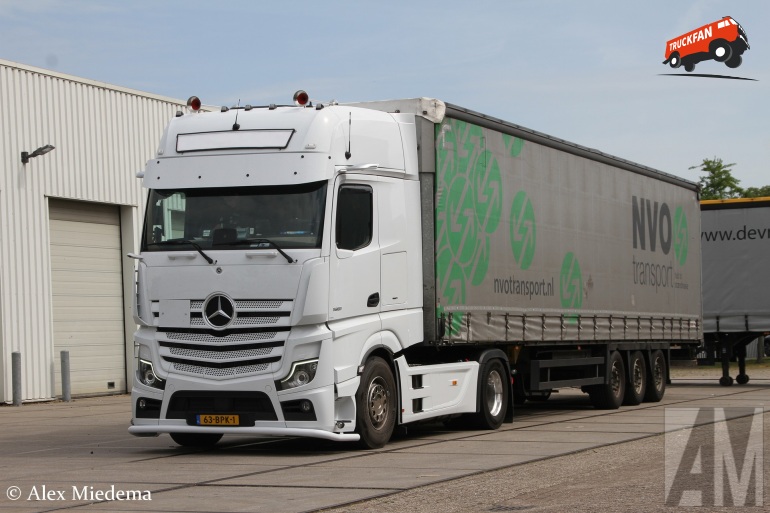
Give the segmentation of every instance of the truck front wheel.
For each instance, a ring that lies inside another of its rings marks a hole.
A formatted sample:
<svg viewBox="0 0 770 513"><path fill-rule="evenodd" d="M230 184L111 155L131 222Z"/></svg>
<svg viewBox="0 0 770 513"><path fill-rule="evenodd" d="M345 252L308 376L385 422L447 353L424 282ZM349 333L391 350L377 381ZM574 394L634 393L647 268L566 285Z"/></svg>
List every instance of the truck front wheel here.
<svg viewBox="0 0 770 513"><path fill-rule="evenodd" d="M478 394L479 410L475 419L478 427L482 429L498 429L503 423L507 411L509 388L506 381L507 374L500 359L491 359L484 364L481 369L479 395Z"/></svg>
<svg viewBox="0 0 770 513"><path fill-rule="evenodd" d="M618 351L611 351L609 358L609 374L607 377L607 383L600 385L593 385L588 388L589 397L593 405L598 409L616 409L620 407L624 399L626 382L624 366L622 358Z"/></svg>
<svg viewBox="0 0 770 513"><path fill-rule="evenodd" d="M390 439L394 429L396 420L396 403L397 403L395 382L390 367L381 357L373 357L366 363L356 395L357 415L356 423L361 445L369 450L383 447Z"/></svg>
<svg viewBox="0 0 770 513"><path fill-rule="evenodd" d="M726 61L731 58L732 54L732 48L728 42L722 38L718 40L714 41L710 44L710 53L713 59L718 62L722 62Z"/></svg>

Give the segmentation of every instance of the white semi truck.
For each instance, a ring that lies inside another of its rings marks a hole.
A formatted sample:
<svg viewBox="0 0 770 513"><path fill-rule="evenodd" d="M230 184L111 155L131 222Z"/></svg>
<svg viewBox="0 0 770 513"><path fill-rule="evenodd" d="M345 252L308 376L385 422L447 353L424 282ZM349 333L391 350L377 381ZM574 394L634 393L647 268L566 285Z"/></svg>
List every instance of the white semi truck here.
<svg viewBox="0 0 770 513"><path fill-rule="evenodd" d="M431 419L461 419L488 430L512 419L514 403L545 399L558 387L581 387L599 409L662 399L667 381L670 350L702 340L698 188L691 182L438 100L424 98L342 105L332 102L315 104L299 91L292 106L238 106L205 113L197 97L169 123L156 154L142 174L149 194L137 267L135 318L137 371L132 390L133 418L128 432L142 437L168 433L179 445L214 445L223 435L298 436L358 442L369 448L385 446L396 426Z"/></svg>

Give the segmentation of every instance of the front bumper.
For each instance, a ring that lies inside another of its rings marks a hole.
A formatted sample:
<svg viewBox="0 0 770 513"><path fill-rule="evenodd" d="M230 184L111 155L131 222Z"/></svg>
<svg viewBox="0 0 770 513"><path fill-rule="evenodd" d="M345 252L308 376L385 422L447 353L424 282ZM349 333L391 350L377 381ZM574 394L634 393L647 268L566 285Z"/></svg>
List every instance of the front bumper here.
<svg viewBox="0 0 770 513"><path fill-rule="evenodd" d="M225 434L279 437L303 437L316 438L335 441L358 441L361 437L355 433L338 433L317 429L278 427L227 427L213 428L182 425L134 425L129 427L129 433L136 436L156 436L162 433L209 433L213 432Z"/></svg>

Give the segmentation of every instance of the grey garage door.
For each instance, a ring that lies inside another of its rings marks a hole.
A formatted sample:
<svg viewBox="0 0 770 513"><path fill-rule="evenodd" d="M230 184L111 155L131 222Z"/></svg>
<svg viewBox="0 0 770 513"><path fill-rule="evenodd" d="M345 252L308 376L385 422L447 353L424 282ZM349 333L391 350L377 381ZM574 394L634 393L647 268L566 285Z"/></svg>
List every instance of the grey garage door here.
<svg viewBox="0 0 770 513"><path fill-rule="evenodd" d="M72 394L94 394L126 391L125 362L120 223L120 214L117 206L50 199L49 203L53 312L53 330L55 355L56 395L61 394L60 351L68 349L70 356Z"/></svg>

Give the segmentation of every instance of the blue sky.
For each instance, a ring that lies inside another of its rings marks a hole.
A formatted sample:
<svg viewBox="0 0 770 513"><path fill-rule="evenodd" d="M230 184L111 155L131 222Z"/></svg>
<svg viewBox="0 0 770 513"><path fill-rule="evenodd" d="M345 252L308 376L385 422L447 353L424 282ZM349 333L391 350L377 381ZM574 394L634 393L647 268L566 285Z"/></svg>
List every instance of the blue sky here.
<svg viewBox="0 0 770 513"><path fill-rule="evenodd" d="M381 2L342 0L311 1L223 0L216 2L192 0L0 0L0 58L181 99L194 94L213 105L289 103L295 89L306 89L314 100L344 102L425 96L434 97L696 181L700 173L688 168L716 156L734 165L733 172L744 187L770 185L770 3L765 0L652 0L633 2L612 0L400 1ZM695 72L757 79L753 81L667 76L661 74L688 74L662 65L666 41L728 14L744 26L751 46L739 68L731 69L712 60L697 64Z"/></svg>

